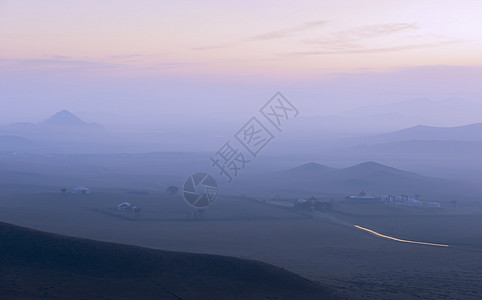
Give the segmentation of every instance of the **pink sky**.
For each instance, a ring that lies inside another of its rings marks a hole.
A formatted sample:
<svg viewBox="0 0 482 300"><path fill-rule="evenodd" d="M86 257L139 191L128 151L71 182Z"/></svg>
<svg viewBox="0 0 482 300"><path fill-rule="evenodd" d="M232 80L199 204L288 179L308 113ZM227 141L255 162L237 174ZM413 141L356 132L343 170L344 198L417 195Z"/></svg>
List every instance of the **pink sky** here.
<svg viewBox="0 0 482 300"><path fill-rule="evenodd" d="M117 101L130 102L129 95L138 97L144 108L128 109L148 112L161 107L160 103L180 112L199 98L223 105L222 99L236 101L241 97L266 97L278 90L286 90L290 96L306 100L311 114L317 108L350 105L403 100L399 93L402 86L406 97L432 97L438 100L451 96L462 96L474 101L482 101L479 85L469 74L480 74L482 46L482 1L445 1L441 0L415 1L372 0L364 1L245 1L237 3L222 1L0 1L0 76L5 82L0 86L4 99L10 103L0 116L9 122L14 111L21 118L39 118L48 111L67 107L84 113L95 104L106 112L113 104L116 93L121 94ZM441 74L439 66L454 66L469 79L461 81L451 73ZM340 93L344 84L353 87L363 84L363 90L372 90L355 99L356 92ZM384 81L383 94L374 92L384 74L403 74L389 77L393 81ZM27 108L39 101L45 109L28 112ZM340 90L326 92L326 86L334 80ZM414 71L412 76L405 73L418 68L433 68L432 71ZM425 86L427 75L439 78ZM334 93L340 96L325 99ZM108 94L110 101L101 96ZM347 74L363 74L354 77Z"/></svg>
<svg viewBox="0 0 482 300"><path fill-rule="evenodd" d="M46 60L34 67L53 67L51 60L57 60L59 65L71 60L92 62L92 68L99 68L108 73L110 64L125 69L126 73L172 72L178 74L236 74L290 77L318 73L351 72L360 68L385 69L426 65L480 65L482 48L482 21L480 17L481 1L338 1L328 4L324 1L245 1L240 4L222 1L0 1L0 57L11 60Z"/></svg>

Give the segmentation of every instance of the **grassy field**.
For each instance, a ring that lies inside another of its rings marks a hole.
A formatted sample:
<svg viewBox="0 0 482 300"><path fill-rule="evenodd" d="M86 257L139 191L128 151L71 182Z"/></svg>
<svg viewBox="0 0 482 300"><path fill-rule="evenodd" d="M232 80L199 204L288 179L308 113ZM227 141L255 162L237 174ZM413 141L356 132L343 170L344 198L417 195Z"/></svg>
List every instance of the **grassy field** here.
<svg viewBox="0 0 482 300"><path fill-rule="evenodd" d="M475 299L482 297L482 289L479 279L482 274L482 214L461 208L426 211L402 207L366 206L338 204L328 218L312 217L289 209L247 199L222 197L199 218L190 217L191 210L179 195L171 196L152 190L146 190L142 193L127 189L92 187L93 193L89 195L63 194L53 188L10 186L2 189L0 205L0 220L6 222L71 236L174 251L225 255L259 260L279 266L336 289L339 296L356 299L390 298ZM379 238L354 228L351 224L357 224L385 234L407 239L449 244L448 248L404 244ZM116 211L116 205L124 201L129 201L138 205L142 209L139 215Z"/></svg>

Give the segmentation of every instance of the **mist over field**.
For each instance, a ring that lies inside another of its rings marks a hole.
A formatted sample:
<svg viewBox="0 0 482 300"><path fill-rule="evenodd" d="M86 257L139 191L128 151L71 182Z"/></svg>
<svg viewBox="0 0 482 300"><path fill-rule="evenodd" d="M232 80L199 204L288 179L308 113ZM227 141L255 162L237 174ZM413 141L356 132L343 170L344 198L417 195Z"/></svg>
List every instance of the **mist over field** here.
<svg viewBox="0 0 482 300"><path fill-rule="evenodd" d="M0 299L480 299L482 295L482 86L480 2L467 0L462 5L446 1L343 1L339 3L266 1L237 4L212 1L69 2L53 1L0 2Z"/></svg>

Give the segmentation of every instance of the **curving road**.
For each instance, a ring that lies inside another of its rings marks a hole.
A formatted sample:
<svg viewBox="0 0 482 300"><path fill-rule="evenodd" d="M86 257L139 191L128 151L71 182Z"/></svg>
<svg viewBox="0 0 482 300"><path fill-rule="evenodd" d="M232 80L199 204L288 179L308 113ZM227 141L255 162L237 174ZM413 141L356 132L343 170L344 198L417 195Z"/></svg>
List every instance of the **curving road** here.
<svg viewBox="0 0 482 300"><path fill-rule="evenodd" d="M393 237L381 234L369 229L362 227L358 225L354 225L355 228L366 231L376 236L392 240L405 243L417 244L433 246L442 247L449 247L449 245L433 243L423 242L412 241L408 240L400 239Z"/></svg>

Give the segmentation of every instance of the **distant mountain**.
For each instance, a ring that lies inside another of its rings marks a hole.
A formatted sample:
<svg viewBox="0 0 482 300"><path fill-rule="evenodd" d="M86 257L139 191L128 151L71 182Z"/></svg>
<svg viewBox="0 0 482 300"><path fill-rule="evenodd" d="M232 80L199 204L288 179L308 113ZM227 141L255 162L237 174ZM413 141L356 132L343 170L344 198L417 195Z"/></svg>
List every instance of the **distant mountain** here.
<svg viewBox="0 0 482 300"><path fill-rule="evenodd" d="M401 170L378 163L374 162L365 162L360 164L339 170L337 173L338 176L348 177L349 176L353 177L366 178L370 176L377 175L392 175L392 176L417 178L421 179L423 176L410 172Z"/></svg>
<svg viewBox="0 0 482 300"><path fill-rule="evenodd" d="M33 141L19 136L5 135L4 136L0 136L0 145L3 144L7 143L10 144L14 144L25 145L33 143Z"/></svg>
<svg viewBox="0 0 482 300"><path fill-rule="evenodd" d="M435 186L444 182L444 180L427 177L410 172L398 169L374 162L367 162L342 169L331 175L333 184L345 187L351 190L365 189L380 193L396 193L419 194L429 191Z"/></svg>
<svg viewBox="0 0 482 300"><path fill-rule="evenodd" d="M16 123L12 123L6 126L6 128L13 129L30 129L35 127L36 125L36 124L29 122L14 122Z"/></svg>
<svg viewBox="0 0 482 300"><path fill-rule="evenodd" d="M314 163L305 164L294 168L266 176L261 180L254 178L249 182L250 188L270 191L274 194L279 193L338 193L347 195L364 190L369 193L378 194L406 194L413 195L417 194L429 196L433 200L439 199L440 194L444 197L449 195L453 196L460 192L461 189L456 182L444 179L428 177L395 168L374 162L366 162L349 167L340 169L327 167Z"/></svg>
<svg viewBox="0 0 482 300"><path fill-rule="evenodd" d="M405 114L408 112L412 112L425 111L434 107L438 102L432 100L427 98L415 98L411 99L392 103L374 105L370 105L353 108L346 111L347 114L352 115L359 115L368 116L372 115L397 112L398 113Z"/></svg>
<svg viewBox="0 0 482 300"><path fill-rule="evenodd" d="M482 104L477 102L464 100L464 99L454 97L443 100L436 101L426 98L418 98L392 103L359 107L348 110L345 113L346 116L374 116L384 114L394 113L406 116L411 119L417 120L417 123L434 124L439 124L443 126L454 124L460 124L460 116L464 116L464 120L468 123L480 122L481 118L479 111L482 111Z"/></svg>
<svg viewBox="0 0 482 300"><path fill-rule="evenodd" d="M36 143L32 140L28 139L18 136L8 135L2 135L4 136L0 136L0 151L18 151L22 150L27 149L33 146Z"/></svg>
<svg viewBox="0 0 482 300"><path fill-rule="evenodd" d="M482 123L476 123L462 126L452 127L436 127L420 125L397 131L376 135L353 139L353 142L360 144L364 143L369 144L387 143L392 142L411 141L415 140L422 141L447 141L451 140L462 141L482 141Z"/></svg>
<svg viewBox="0 0 482 300"><path fill-rule="evenodd" d="M355 158L364 157L367 159L372 159L376 157L387 159L403 158L404 159L423 159L454 160L455 157L458 160L482 160L481 154L482 152L482 140L478 141L437 140L408 140L402 141L373 144L365 144L336 150L338 157L357 157Z"/></svg>
<svg viewBox="0 0 482 300"><path fill-rule="evenodd" d="M331 290L291 272L265 263L231 257L164 251L75 238L40 232L3 223L0 223L0 267L2 280L0 280L0 299L38 299L42 298L65 299L228 299L332 299Z"/></svg>
<svg viewBox="0 0 482 300"><path fill-rule="evenodd" d="M62 110L53 115L42 123L44 125L65 126L79 126L87 124L87 123L83 121L79 118L73 114L66 110Z"/></svg>
<svg viewBox="0 0 482 300"><path fill-rule="evenodd" d="M279 172L280 173L286 175L300 175L304 176L311 175L319 176L323 175L327 175L332 177L337 176L358 176L363 177L374 174L381 173L390 173L399 176L421 176L411 172L401 170L375 162L366 162L345 168L339 169L325 166L314 162L309 162L311 163L304 164L294 168Z"/></svg>
<svg viewBox="0 0 482 300"><path fill-rule="evenodd" d="M53 115L49 118L40 124L45 126L66 127L101 127L98 123L89 123L85 122L70 112L66 110L62 110Z"/></svg>
<svg viewBox="0 0 482 300"><path fill-rule="evenodd" d="M321 137L335 140L343 137L356 136L383 132L379 128L385 128L385 130L394 130L405 127L408 127L418 123L420 119L396 113L387 113L366 116L360 115L347 116L349 115L337 116L330 115L324 116L302 116L290 126L290 131L295 139L304 138L308 143L312 142L313 137Z"/></svg>
<svg viewBox="0 0 482 300"><path fill-rule="evenodd" d="M7 125L0 128L0 134L9 135L18 135L22 136L25 132L27 136L30 133L39 133L41 134L53 129L58 130L64 129L67 130L98 129L102 128L101 124L95 123L88 123L82 120L72 113L67 110L61 110L50 117L46 120L40 123L22 122L18 122Z"/></svg>
<svg viewBox="0 0 482 300"><path fill-rule="evenodd" d="M25 140L16 139L14 142L10 137L8 141L4 138L5 143L0 143L0 151L19 151L32 153L59 152L57 153L70 152L77 152L89 148L89 152L94 151L92 145L99 145L99 141L104 141L106 136L104 131L102 130L102 126L96 123L89 123L85 122L67 110L61 110L46 120L40 123L31 123L27 122L13 123L6 126L0 127L0 136L15 136L25 138ZM94 140L98 141L96 143L91 142Z"/></svg>
<svg viewBox="0 0 482 300"><path fill-rule="evenodd" d="M300 166L287 170L281 172L292 174L316 174L318 175L324 173L333 172L331 171L337 170L336 169L313 162L309 162L311 163L304 164Z"/></svg>

